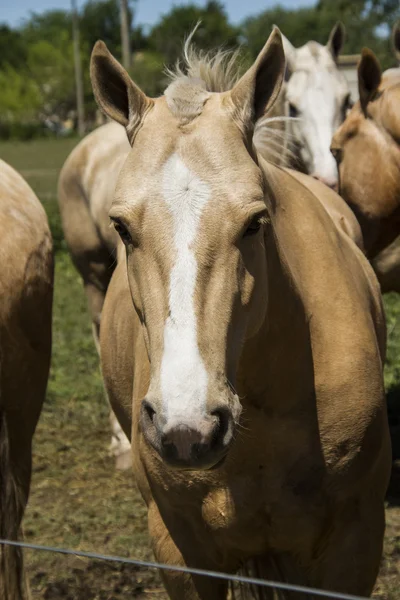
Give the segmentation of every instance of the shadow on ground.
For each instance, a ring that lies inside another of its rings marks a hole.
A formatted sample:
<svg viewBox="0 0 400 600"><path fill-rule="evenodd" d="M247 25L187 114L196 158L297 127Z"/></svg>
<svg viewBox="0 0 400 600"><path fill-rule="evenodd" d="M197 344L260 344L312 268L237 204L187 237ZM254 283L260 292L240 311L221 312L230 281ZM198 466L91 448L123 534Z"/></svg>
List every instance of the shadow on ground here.
<svg viewBox="0 0 400 600"><path fill-rule="evenodd" d="M390 388L387 393L387 399L388 415L392 446L393 465L392 470L391 479L387 495L387 500L390 506L400 506L400 385L395 385Z"/></svg>
<svg viewBox="0 0 400 600"><path fill-rule="evenodd" d="M387 403L389 424L391 436L393 461L400 460L400 384L393 386L391 386L386 395Z"/></svg>

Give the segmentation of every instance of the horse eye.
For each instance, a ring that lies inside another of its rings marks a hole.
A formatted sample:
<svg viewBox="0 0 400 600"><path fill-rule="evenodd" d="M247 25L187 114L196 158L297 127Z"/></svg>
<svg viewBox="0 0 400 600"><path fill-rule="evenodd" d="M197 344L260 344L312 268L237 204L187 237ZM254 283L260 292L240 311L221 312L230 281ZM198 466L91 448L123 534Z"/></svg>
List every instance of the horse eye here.
<svg viewBox="0 0 400 600"><path fill-rule="evenodd" d="M297 117L299 113L299 112L295 105L291 103L289 103L289 116L293 118Z"/></svg>
<svg viewBox="0 0 400 600"><path fill-rule="evenodd" d="M260 217L258 216L252 220L244 233L243 237L246 237L254 235L259 231L261 227L261 224Z"/></svg>
<svg viewBox="0 0 400 600"><path fill-rule="evenodd" d="M130 244L132 241L131 235L129 233L127 229L121 222L122 221L116 220L117 221L113 221L114 227L124 244Z"/></svg>

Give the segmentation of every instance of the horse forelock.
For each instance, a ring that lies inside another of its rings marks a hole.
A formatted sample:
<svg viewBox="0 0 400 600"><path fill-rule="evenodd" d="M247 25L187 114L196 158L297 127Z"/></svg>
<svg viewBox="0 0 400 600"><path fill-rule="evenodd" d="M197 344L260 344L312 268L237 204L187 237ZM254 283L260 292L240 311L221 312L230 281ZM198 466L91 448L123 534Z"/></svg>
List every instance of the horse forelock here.
<svg viewBox="0 0 400 600"><path fill-rule="evenodd" d="M190 121L201 113L205 103L212 93L221 93L231 89L240 77L239 50L226 50L222 49L206 52L195 48L191 41L195 31L194 29L185 42L182 59L176 63L174 68L165 70L170 82L164 93L168 106L175 116L186 121Z"/></svg>
<svg viewBox="0 0 400 600"><path fill-rule="evenodd" d="M296 71L301 70L309 72L314 72L322 69L331 74L339 74L339 71L331 53L328 48L314 41L310 41L296 50Z"/></svg>

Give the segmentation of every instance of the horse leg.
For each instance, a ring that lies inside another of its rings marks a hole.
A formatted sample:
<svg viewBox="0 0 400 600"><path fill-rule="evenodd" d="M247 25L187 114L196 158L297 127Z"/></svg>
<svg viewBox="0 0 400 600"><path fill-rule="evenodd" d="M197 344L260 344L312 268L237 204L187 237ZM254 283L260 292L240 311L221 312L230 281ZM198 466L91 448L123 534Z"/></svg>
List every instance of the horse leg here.
<svg viewBox="0 0 400 600"><path fill-rule="evenodd" d="M129 440L123 430L114 412L111 410L109 418L110 420L112 434L112 438L109 450L110 454L116 457L116 461L115 465L117 470L125 470L131 467L132 465L131 445Z"/></svg>
<svg viewBox="0 0 400 600"><path fill-rule="evenodd" d="M35 383L32 375L31 381L32 387L28 395L29 402L22 404L16 410L0 408L0 534L3 539L17 540L20 533L21 523L28 499L30 486L32 465L32 441L36 425L39 417L46 386L46 379L38 367L38 379ZM0 600L25 600L30 597L28 582L24 573L22 548L8 546L2 546L0 557ZM21 394L16 390L16 398Z"/></svg>
<svg viewBox="0 0 400 600"><path fill-rule="evenodd" d="M29 458L25 474L21 473L19 477L15 474L15 466L11 458L10 435L7 417L5 411L1 410L0 415L0 532L1 538L15 541L18 539L22 517L27 500L27 492L29 488L30 472L31 467ZM22 600L28 597L28 593L24 573L22 549L5 545L0 547L0 600Z"/></svg>
<svg viewBox="0 0 400 600"><path fill-rule="evenodd" d="M335 591L363 596L369 596L372 592L378 574L382 552L385 524L385 518L383 500L370 492L361 498L356 499L343 510L329 536L327 541L321 540L321 551L311 571L310 582L311 586Z"/></svg>
<svg viewBox="0 0 400 600"><path fill-rule="evenodd" d="M380 252L371 262L380 284L382 293L387 293L392 291L400 293L400 236L398 236L391 244Z"/></svg>
<svg viewBox="0 0 400 600"><path fill-rule="evenodd" d="M216 565L211 563L206 556L196 555L196 545L193 539L188 539L187 528L183 525L182 537L185 541L185 547L182 551L178 548L167 529L155 503L152 503L149 508L148 519L150 536L155 557L158 562L173 565L213 570L217 570ZM165 587L171 600L226 600L228 592L228 582L201 576L163 570L161 573Z"/></svg>

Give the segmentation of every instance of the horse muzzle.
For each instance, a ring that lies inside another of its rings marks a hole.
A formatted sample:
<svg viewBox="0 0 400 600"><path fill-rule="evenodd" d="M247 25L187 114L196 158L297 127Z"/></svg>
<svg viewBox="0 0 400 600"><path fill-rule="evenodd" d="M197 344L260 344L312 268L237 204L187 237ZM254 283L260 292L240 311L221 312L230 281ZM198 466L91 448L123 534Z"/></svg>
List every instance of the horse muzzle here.
<svg viewBox="0 0 400 600"><path fill-rule="evenodd" d="M225 406L216 409L200 418L191 420L187 418L169 420L158 414L153 403L147 398L142 401L140 419L141 429L146 440L156 451L164 462L172 468L190 470L203 470L210 469L220 464L227 453L233 440L235 421L231 410Z"/></svg>

